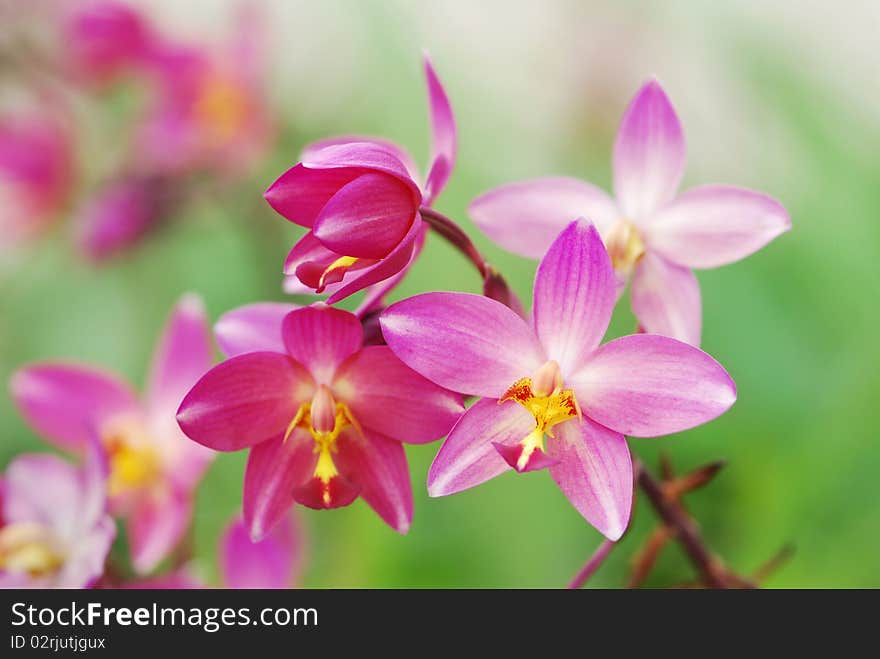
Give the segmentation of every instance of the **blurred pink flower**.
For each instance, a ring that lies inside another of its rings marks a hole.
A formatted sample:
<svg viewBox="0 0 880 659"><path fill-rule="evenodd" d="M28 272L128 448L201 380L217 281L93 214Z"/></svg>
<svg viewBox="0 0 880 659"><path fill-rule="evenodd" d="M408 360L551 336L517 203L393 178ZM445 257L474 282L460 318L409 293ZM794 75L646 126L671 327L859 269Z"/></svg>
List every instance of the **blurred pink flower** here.
<svg viewBox="0 0 880 659"><path fill-rule="evenodd" d="M85 2L68 14L64 27L62 45L65 49L66 63L72 67L74 74L94 82L107 82L124 73L128 73L140 66L148 55L155 39L145 17L126 4L110 1Z"/></svg>
<svg viewBox="0 0 880 659"><path fill-rule="evenodd" d="M408 267L426 232L418 210L423 206L430 206L446 185L454 165L456 153L456 127L448 98L427 57L424 62L428 90L431 130L431 162L425 183L421 184L413 159L403 148L384 140L355 136L328 139L306 147L302 155L302 161L279 177L265 192L265 199L280 215L310 230L292 249L285 263L285 274L296 277L307 288L319 293L337 283L327 301L332 304L369 286L387 281ZM376 296L380 299L399 278L379 288Z"/></svg>
<svg viewBox="0 0 880 659"><path fill-rule="evenodd" d="M108 184L91 198L80 214L79 241L80 250L93 261L102 261L134 246L153 230L166 220L174 205L178 192L175 181L167 177L132 176L119 179Z"/></svg>
<svg viewBox="0 0 880 659"><path fill-rule="evenodd" d="M388 346L405 364L440 386L483 398L470 407L450 433L429 470L428 489L430 496L448 495L482 483L512 467L520 472L545 468L579 512L610 540L618 540L629 522L634 476L625 435L651 437L682 431L713 419L729 408L737 397L734 382L717 362L698 349L668 337L643 334L622 337L599 347L615 306L615 277L596 227L580 219L570 224L556 239L539 266L535 280L533 319L531 325L501 303L484 297L459 293L427 293L393 304L379 317Z"/></svg>
<svg viewBox="0 0 880 659"><path fill-rule="evenodd" d="M402 442L425 443L444 436L464 409L459 396L435 386L402 364L386 346L363 346L362 324L354 314L322 305L291 310L277 326L278 306L249 306L223 321L217 340L231 358L213 368L195 384L181 405L177 417L183 431L196 442L219 451L250 450L244 483L244 515L252 540L263 539L294 502L318 509L346 506L360 495L393 529L405 534L412 520L412 493Z"/></svg>
<svg viewBox="0 0 880 659"><path fill-rule="evenodd" d="M298 584L303 549L302 531L292 513L285 514L264 538L256 542L250 540L248 528L239 514L228 525L220 541L218 566L220 573L222 587L234 589L260 588L271 589L290 588Z"/></svg>
<svg viewBox="0 0 880 659"><path fill-rule="evenodd" d="M68 199L73 181L73 160L71 138L58 121L36 111L26 116L0 118L0 219L0 232L4 246L15 244L33 237L42 231L60 211Z"/></svg>
<svg viewBox="0 0 880 659"><path fill-rule="evenodd" d="M114 376L92 367L58 363L35 364L19 370L12 376L11 387L13 399L29 424L49 441L66 450L81 452L90 437L96 433L107 456L110 470L108 488L112 511L126 518L133 565L139 573L150 572L178 543L190 524L194 490L213 456L211 452L187 440L176 425L175 412L185 393L212 364L207 323L202 303L196 296L186 295L176 306L155 352L145 399L140 402L128 385Z"/></svg>
<svg viewBox="0 0 880 659"><path fill-rule="evenodd" d="M483 194L472 202L468 211L478 227L501 246L525 257L540 258L561 229L575 217L587 216L601 231L618 278L618 294L622 293L630 275L633 279L632 306L643 330L673 337L697 346L700 342L702 318L699 286L691 268L713 268L742 259L790 228L789 214L777 201L759 192L726 185L703 185L675 196L684 171L686 154L682 128L674 109L658 82L651 80L643 86L625 112L614 147L614 199L591 184L570 178L544 178L505 185Z"/></svg>
<svg viewBox="0 0 880 659"><path fill-rule="evenodd" d="M105 560L116 533L112 518L106 512L106 469L99 452L93 449L87 451L85 465L77 467L56 456L33 454L19 456L9 464L0 485L0 588L82 588L90 585L103 573Z"/></svg>

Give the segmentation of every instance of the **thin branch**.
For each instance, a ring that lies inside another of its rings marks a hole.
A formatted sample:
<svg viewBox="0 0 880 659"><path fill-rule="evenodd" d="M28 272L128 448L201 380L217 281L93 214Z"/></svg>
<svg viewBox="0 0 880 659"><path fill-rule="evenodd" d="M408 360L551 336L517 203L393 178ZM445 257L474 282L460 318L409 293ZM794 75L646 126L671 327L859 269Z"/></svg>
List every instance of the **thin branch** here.
<svg viewBox="0 0 880 659"><path fill-rule="evenodd" d="M490 276L489 265L466 233L459 225L449 218L430 208L422 207L419 211L422 218L432 229L460 251L476 267L484 281Z"/></svg>

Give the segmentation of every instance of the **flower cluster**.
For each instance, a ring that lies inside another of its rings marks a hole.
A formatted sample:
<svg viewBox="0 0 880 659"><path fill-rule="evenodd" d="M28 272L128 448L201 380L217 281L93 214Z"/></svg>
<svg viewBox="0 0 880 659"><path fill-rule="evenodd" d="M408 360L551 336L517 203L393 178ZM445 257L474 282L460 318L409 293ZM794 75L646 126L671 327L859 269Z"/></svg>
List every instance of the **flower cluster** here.
<svg viewBox="0 0 880 659"><path fill-rule="evenodd" d="M481 229L504 248L538 260L531 312L526 314L497 271L487 264L461 228L433 208L451 176L456 158L456 125L447 93L426 57L432 157L423 179L404 148L382 139L351 135L315 143L265 191L266 201L283 217L307 229L284 262L285 289L327 295L309 306L264 301L227 312L213 329L225 359L213 366L205 311L196 296L185 296L177 305L157 349L145 395L139 398L119 378L91 367L54 363L28 365L12 377L12 394L23 416L38 433L70 454L88 457L81 473L59 458L19 458L6 475L0 565L6 577L37 584L86 585L98 577L113 534L109 514L125 520L133 567L145 577L128 585L198 585L184 566L156 575L159 562L178 551L191 521L194 490L216 452L248 450L241 519L231 526L222 544L220 563L226 585L286 586L297 580L291 557L300 553L289 510L295 503L314 509L338 508L361 498L394 530L406 534L413 520L413 494L404 445L445 439L427 475L427 493L437 498L471 488L510 470L522 473L545 469L578 512L611 542L619 539L630 523L635 469L627 437L657 437L690 429L722 415L736 401L736 385L722 366L699 348L701 329L700 295L692 269L719 266L749 255L791 226L784 207L764 194L730 186L701 186L675 196L684 168L684 140L680 120L658 82L648 81L625 112L614 150L614 198L576 179L553 178L502 186L475 199L469 210ZM225 97L212 107L210 94L233 93L221 85L202 98L200 65L186 54L157 47L150 31L129 14L110 14L75 23L81 69L102 82L145 59L173 72L172 93L149 126L156 143L169 144L167 172L191 159L248 112ZM406 274L432 229L464 251L483 275L485 295L431 291L385 306L384 298ZM602 343L614 310L629 279L640 332ZM38 471L52 472L67 501L64 509L47 509L49 493L27 485ZM205 111L213 123L197 135L178 132L186 117ZM360 291L364 297L355 313L332 306Z"/></svg>

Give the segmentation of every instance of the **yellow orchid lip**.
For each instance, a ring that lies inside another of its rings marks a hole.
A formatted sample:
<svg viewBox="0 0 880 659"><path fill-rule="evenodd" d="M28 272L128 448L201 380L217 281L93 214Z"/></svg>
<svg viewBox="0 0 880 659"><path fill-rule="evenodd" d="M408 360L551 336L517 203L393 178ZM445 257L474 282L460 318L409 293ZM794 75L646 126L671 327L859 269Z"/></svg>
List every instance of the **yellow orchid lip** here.
<svg viewBox="0 0 880 659"><path fill-rule="evenodd" d="M522 406L535 418L536 427L514 447L495 445L508 463L520 472L543 468L556 462L546 456L544 449L544 435L555 438L553 427L581 414L574 394L571 389L563 389L563 380L557 363L551 360L546 363L531 377L522 378L513 383L498 402L514 401Z"/></svg>
<svg viewBox="0 0 880 659"><path fill-rule="evenodd" d="M628 276L646 251L644 242L640 233L633 223L627 220L620 220L612 226L604 240L611 263L615 271Z"/></svg>
<svg viewBox="0 0 880 659"><path fill-rule="evenodd" d="M160 457L151 444L146 429L140 420L127 417L113 420L102 433L103 442L107 452L109 465L108 490L109 497L119 497L152 487L162 479L162 465Z"/></svg>
<svg viewBox="0 0 880 659"><path fill-rule="evenodd" d="M64 563L64 554L57 539L52 531L41 524L33 522L16 522L0 528L0 570L7 570L11 572L25 572L35 578L54 574Z"/></svg>

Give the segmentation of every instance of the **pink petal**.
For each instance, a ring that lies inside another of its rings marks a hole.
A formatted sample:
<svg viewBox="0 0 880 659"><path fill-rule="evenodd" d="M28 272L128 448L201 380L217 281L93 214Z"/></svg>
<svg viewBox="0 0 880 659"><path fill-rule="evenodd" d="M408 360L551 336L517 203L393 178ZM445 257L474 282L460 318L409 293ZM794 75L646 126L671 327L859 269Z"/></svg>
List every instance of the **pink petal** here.
<svg viewBox="0 0 880 659"><path fill-rule="evenodd" d="M624 436L583 417L582 420L573 419L556 427L556 439L548 439L548 454L560 462L549 468L550 475L573 505L595 528L612 541L618 540L626 529L630 517L633 492L633 471L629 449Z"/></svg>
<svg viewBox="0 0 880 659"><path fill-rule="evenodd" d="M734 382L720 364L701 350L671 338L655 335L641 334L627 336L611 341L597 350L577 374L569 379L583 413L598 422L625 435L651 437L682 431L712 420L728 409L736 399L736 388Z"/></svg>
<svg viewBox="0 0 880 659"><path fill-rule="evenodd" d="M104 572L106 560L116 535L116 526L112 518L108 515L103 515L94 525L77 536L76 541L69 549L65 562L56 576L52 585L55 588L90 588Z"/></svg>
<svg viewBox="0 0 880 659"><path fill-rule="evenodd" d="M2 518L4 523L27 522L37 522L50 528L63 539L72 539L85 528L80 519L84 512L79 508L85 499L82 474L74 465L57 456L48 454L25 454L17 457L9 463L4 476L3 488L4 492Z"/></svg>
<svg viewBox="0 0 880 659"><path fill-rule="evenodd" d="M281 589L288 588L293 584L300 553L301 537L293 516L289 514L283 516L279 522L263 540L255 543L251 541L248 530L241 516L236 516L225 530L220 542L218 567L223 585L228 588L241 589Z"/></svg>
<svg viewBox="0 0 880 659"><path fill-rule="evenodd" d="M454 167L457 147L457 134L455 121L451 106L446 93L427 55L424 58L424 63L428 94L431 131L431 161L425 187L426 205L430 205L443 190Z"/></svg>
<svg viewBox="0 0 880 659"><path fill-rule="evenodd" d="M338 451L335 457L338 468L343 476L360 487L360 494L363 498L387 524L400 533L405 534L409 530L413 513L413 500L409 472L403 447L400 443L365 428L363 436L351 427L342 433L338 440Z"/></svg>
<svg viewBox="0 0 880 659"><path fill-rule="evenodd" d="M702 316L700 291L698 282L691 269L673 264L660 256L649 252L642 257L635 270L631 292L633 310L645 332L672 337L695 346L700 345Z"/></svg>
<svg viewBox="0 0 880 659"><path fill-rule="evenodd" d="M251 352L268 351L282 353L286 352L281 333L282 321L289 312L298 309L297 305L284 303L262 302L237 308L222 315L214 326L214 334L222 352L228 357Z"/></svg>
<svg viewBox="0 0 880 659"><path fill-rule="evenodd" d="M356 272L361 272L377 264L376 260L358 259L353 263L339 268L338 262L342 256L330 250L319 241L312 232L308 232L293 247L287 257L284 266L284 274L295 275L300 282L314 293L337 292L344 286L340 283L346 278L350 281Z"/></svg>
<svg viewBox="0 0 880 659"><path fill-rule="evenodd" d="M325 205L316 219L313 228L314 236L327 248L341 255L373 259L383 258L403 239L414 220L416 211L409 189L397 178L380 173L366 173L342 187Z"/></svg>
<svg viewBox="0 0 880 659"><path fill-rule="evenodd" d="M412 252L405 266L391 277L368 287L365 291L365 295L355 312L362 319L368 314L377 310L384 305L384 299L404 278L422 250L426 239L427 227L423 222L419 221L420 229L415 235Z"/></svg>
<svg viewBox="0 0 880 659"><path fill-rule="evenodd" d="M233 451L252 446L284 432L295 416L301 404L310 400L314 385L313 379L303 367L286 355L269 352L258 352L239 355L219 364L206 373L185 397L177 414L178 423L185 434L198 443L218 451Z"/></svg>
<svg viewBox="0 0 880 659"><path fill-rule="evenodd" d="M652 79L641 88L625 112L615 143L613 161L615 194L625 217L637 221L652 213L673 198L683 175L686 158L686 150L682 128L673 106L658 82Z"/></svg>
<svg viewBox="0 0 880 659"><path fill-rule="evenodd" d="M310 169L298 164L280 176L264 193L264 198L275 211L290 221L302 226L310 228L324 206L341 187L363 174L364 170L356 168L326 169Z"/></svg>
<svg viewBox="0 0 880 659"><path fill-rule="evenodd" d="M510 469L509 465L497 450L495 444L512 446L524 439L535 427L535 419L523 406L512 401L501 403L494 399L484 398L471 406L454 427L435 458L429 470L427 485L429 495L433 497L444 496L465 490L480 484Z"/></svg>
<svg viewBox="0 0 880 659"><path fill-rule="evenodd" d="M351 356L339 369L332 385L335 395L349 406L355 417L362 426L399 441L418 443L429 442L446 435L464 411L460 396L433 384L402 363L387 346L370 346Z"/></svg>
<svg viewBox="0 0 880 659"><path fill-rule="evenodd" d="M282 337L288 353L308 370L319 384L329 384L340 364L361 348L363 337L362 327L357 317L350 312L330 307L319 303L315 306L301 308L289 313L282 322Z"/></svg>
<svg viewBox="0 0 880 659"><path fill-rule="evenodd" d="M394 176L406 184L410 188L414 206L418 207L421 203L421 192L417 184L410 176L406 166L398 157L396 153L373 141L337 144L304 154L303 166L310 169L323 170L354 168L361 170L372 170Z"/></svg>
<svg viewBox="0 0 880 659"><path fill-rule="evenodd" d="M547 177L503 185L481 195L471 202L468 212L478 228L499 245L516 254L530 258L538 259L542 258L561 231L578 217L585 217L594 222L601 231L606 231L621 215L614 202L605 192L590 184L573 178L563 177Z"/></svg>
<svg viewBox="0 0 880 659"><path fill-rule="evenodd" d="M126 384L115 376L92 367L58 363L42 363L21 369L13 375L10 384L11 394L19 410L29 425L51 442L66 450L79 450L99 432L102 425L109 419L117 415L139 412L140 406L134 394Z"/></svg>
<svg viewBox="0 0 880 659"><path fill-rule="evenodd" d="M583 219L572 223L559 235L538 267L535 281L533 310L535 330L550 359L557 361L564 375L575 371L589 354L598 346L608 327L616 300L616 280L609 258L596 228Z"/></svg>
<svg viewBox="0 0 880 659"><path fill-rule="evenodd" d="M549 457L544 451L539 448L534 449L529 455L524 466L520 467L520 461L523 456L524 446L520 444L509 446L497 442L493 442L494 447L510 467L521 473L540 470L546 468L558 463L558 460Z"/></svg>
<svg viewBox="0 0 880 659"><path fill-rule="evenodd" d="M345 135L316 141L309 144L303 149L301 156L302 161L309 161L315 158L316 153L328 147L356 143L371 143L380 149L384 149L403 164L412 181L419 181L419 169L414 160L405 148L382 138L360 135Z"/></svg>
<svg viewBox="0 0 880 659"><path fill-rule="evenodd" d="M522 318L501 303L473 294L434 292L415 296L392 305L379 317L383 334L389 346L406 365L430 380L448 389L466 394L498 398L518 379L528 376L545 362L545 357L535 335Z"/></svg>
<svg viewBox="0 0 880 659"><path fill-rule="evenodd" d="M688 190L645 222L643 229L648 246L675 263L694 268L712 268L738 261L763 247L777 236L791 228L791 220L785 208L778 202L765 194L734 186L706 185Z"/></svg>
<svg viewBox="0 0 880 659"><path fill-rule="evenodd" d="M132 565L139 574L149 573L167 556L173 551L186 532L192 517L192 502L189 495L178 490L169 489L139 498L127 521L127 532L130 546Z"/></svg>
<svg viewBox="0 0 880 659"><path fill-rule="evenodd" d="M196 381L209 370L213 362L207 317L202 299L193 294L183 296L175 307L155 350L147 390L147 406L152 415L166 417L172 425L174 416L183 398Z"/></svg>
<svg viewBox="0 0 880 659"><path fill-rule="evenodd" d="M296 428L286 440L280 436L254 446L249 453L244 481L243 514L252 541L257 542L264 538L281 520L294 502L293 491L311 478L318 456L314 451L315 442L309 433L301 428Z"/></svg>
<svg viewBox="0 0 880 659"><path fill-rule="evenodd" d="M413 254L417 244L424 231L424 225L419 216L413 223L407 234L392 252L376 263L371 263L365 269L354 272L349 281L328 298L327 303L334 304L351 295L363 289L388 279L402 271L411 263Z"/></svg>

